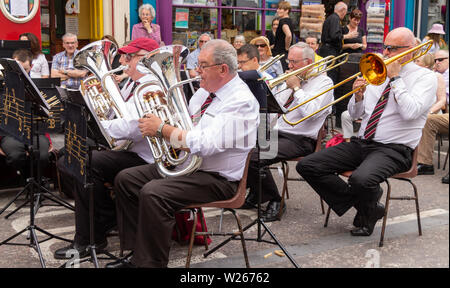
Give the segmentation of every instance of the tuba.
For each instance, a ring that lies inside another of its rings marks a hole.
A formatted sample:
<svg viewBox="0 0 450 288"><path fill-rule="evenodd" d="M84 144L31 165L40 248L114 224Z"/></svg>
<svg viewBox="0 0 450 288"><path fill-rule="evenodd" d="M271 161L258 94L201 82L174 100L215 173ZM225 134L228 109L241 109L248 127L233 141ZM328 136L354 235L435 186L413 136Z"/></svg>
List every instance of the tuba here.
<svg viewBox="0 0 450 288"><path fill-rule="evenodd" d="M112 70L111 65L112 61L118 50L115 44L107 40L102 40L90 44L79 51L74 58L74 67L79 68L83 68L89 70L93 75L85 79L81 85L80 90L86 104L97 122L100 129L110 148L114 150L126 150L131 144L131 140L118 141L109 135L99 121L118 119L116 118L125 118L129 119L133 116L127 108L113 74L128 68L127 66L121 66L116 69Z"/></svg>
<svg viewBox="0 0 450 288"><path fill-rule="evenodd" d="M185 60L189 52L186 47L178 45L172 45L159 48L151 52L138 63L137 70L144 74L152 74L155 79L141 84L136 88L134 100L140 117L144 117L147 113L156 115L167 124L183 130L189 131L194 127L188 110L188 106L183 91L183 85L200 79L196 78L181 81L180 72L181 63ZM178 151L164 139L157 137L146 137L159 172L162 177L171 177L191 174L199 168L202 162L202 158L183 151Z"/></svg>

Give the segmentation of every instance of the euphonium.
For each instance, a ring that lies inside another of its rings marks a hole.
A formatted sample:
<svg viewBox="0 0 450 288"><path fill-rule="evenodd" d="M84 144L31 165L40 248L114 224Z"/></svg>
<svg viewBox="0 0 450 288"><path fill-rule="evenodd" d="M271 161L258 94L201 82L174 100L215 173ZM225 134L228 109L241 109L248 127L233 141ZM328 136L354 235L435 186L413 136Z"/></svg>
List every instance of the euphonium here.
<svg viewBox="0 0 450 288"><path fill-rule="evenodd" d="M178 45L165 46L151 52L141 60L137 67L140 72L144 74L152 74L156 79L141 84L136 88L134 100L140 117L144 117L147 114L154 114L167 124L183 130L189 131L193 128L193 124L188 109L182 86L190 82L198 80L197 78L181 81L180 72L180 65L186 58L189 52L186 47ZM159 172L164 177L171 177L191 174L199 168L202 162L202 158L183 151L176 151L173 146L164 139L157 137L146 137Z"/></svg>
<svg viewBox="0 0 450 288"><path fill-rule="evenodd" d="M80 89L82 95L88 107L96 119L96 120L101 131L108 143L111 149L116 150L123 150L128 148L131 143L129 140L123 141L118 141L110 136L104 129L99 121L110 120L120 118L124 118L131 119L130 111L127 110L126 105L123 99L119 88L114 78L114 73L127 69L127 66L121 66L113 71L111 68L111 63L118 50L115 44L107 40L103 40L92 43L81 50L75 55L74 62L74 67L87 69L94 75L89 77L82 82Z"/></svg>

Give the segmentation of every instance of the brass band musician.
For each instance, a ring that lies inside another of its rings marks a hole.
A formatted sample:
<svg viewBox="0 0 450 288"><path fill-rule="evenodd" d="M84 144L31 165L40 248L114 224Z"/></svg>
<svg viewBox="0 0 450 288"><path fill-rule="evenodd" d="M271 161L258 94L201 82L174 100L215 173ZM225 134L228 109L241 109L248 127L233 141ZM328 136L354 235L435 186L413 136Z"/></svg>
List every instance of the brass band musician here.
<svg viewBox="0 0 450 288"><path fill-rule="evenodd" d="M91 167L94 175L92 180L94 184L94 200L95 206L94 211L95 240L96 248L100 251L107 246L106 234L116 225L116 213L115 204L105 186L106 182L112 184L117 173L126 168L154 162L150 150L138 127L138 119L137 112L131 115L136 115L135 119L118 118L110 121L102 121L102 125L111 137L118 139L129 139L133 141L132 147L125 151L116 151L110 150L92 151ZM120 64L130 66L124 72L131 77L120 92L125 100L128 111L135 111L136 109L133 99L134 95L134 90L138 84L155 79L154 76L140 73L136 67L140 60L149 52L159 47L155 40L146 38L139 38L118 50L121 55ZM89 194L80 183L74 183L74 189L73 193L75 200L76 231L73 243L66 247L56 250L53 256L57 259L70 259L66 252L72 249L78 250L80 258L88 256L90 252L88 248L90 238L89 221ZM57 163L58 169L66 175L64 164L64 156Z"/></svg>

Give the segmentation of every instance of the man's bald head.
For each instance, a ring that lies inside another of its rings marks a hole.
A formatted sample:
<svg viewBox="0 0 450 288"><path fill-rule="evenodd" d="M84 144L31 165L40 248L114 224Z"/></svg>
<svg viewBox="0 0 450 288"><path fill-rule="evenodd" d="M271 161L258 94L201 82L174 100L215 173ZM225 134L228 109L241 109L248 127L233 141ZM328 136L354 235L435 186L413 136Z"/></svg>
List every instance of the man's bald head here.
<svg viewBox="0 0 450 288"><path fill-rule="evenodd" d="M342 2L339 2L335 5L334 12L338 15L341 20L344 18L347 13L347 5L346 3L341 1Z"/></svg>

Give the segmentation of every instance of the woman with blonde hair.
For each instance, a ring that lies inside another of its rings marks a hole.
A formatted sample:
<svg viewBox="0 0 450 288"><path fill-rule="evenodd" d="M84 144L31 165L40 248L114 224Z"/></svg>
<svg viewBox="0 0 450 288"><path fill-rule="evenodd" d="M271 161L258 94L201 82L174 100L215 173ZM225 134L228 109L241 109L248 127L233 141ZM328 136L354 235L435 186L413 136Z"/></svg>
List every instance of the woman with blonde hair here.
<svg viewBox="0 0 450 288"><path fill-rule="evenodd" d="M270 61L273 59L272 54L270 47L270 43L268 39L264 36L260 36L251 40L250 43L251 44L257 47L258 50L260 55L260 63L259 63L261 66ZM279 60L276 62L265 71L273 77L275 78L280 75L283 74L283 68L281 63Z"/></svg>

